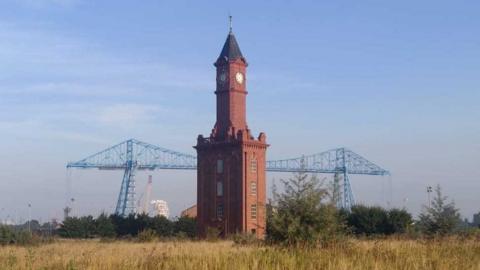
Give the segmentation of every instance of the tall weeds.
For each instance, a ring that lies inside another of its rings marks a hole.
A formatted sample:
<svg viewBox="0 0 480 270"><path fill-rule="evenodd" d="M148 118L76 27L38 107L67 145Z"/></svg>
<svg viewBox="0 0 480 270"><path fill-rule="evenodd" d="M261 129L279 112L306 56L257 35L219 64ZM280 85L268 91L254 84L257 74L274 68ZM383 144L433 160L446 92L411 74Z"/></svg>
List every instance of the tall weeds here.
<svg viewBox="0 0 480 270"><path fill-rule="evenodd" d="M204 241L160 242L144 242L124 241L104 242L97 240L63 240L50 244L24 247L18 246L5 246L0 248L0 269L90 269L94 270L151 269L298 269L329 269L333 270L386 269L398 270L433 269L441 270L462 269L480 269L480 243L475 239L444 238L431 240L408 240L396 239L364 240L350 239L348 245L337 245L333 244L323 248L298 249L259 245L239 245L231 241L208 242Z"/></svg>

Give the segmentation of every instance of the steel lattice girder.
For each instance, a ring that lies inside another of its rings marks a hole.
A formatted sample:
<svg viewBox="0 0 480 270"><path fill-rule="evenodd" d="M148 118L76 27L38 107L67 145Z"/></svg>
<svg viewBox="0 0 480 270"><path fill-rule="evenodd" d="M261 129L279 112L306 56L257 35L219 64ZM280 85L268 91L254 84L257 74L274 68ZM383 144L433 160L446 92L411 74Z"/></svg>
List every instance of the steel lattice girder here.
<svg viewBox="0 0 480 270"><path fill-rule="evenodd" d="M134 211L135 186L134 171L139 170L172 169L187 170L196 170L197 166L196 156L170 150L133 139L130 139L76 162L67 163L67 168L93 168L105 170L125 170L116 208L116 214L127 215ZM336 148L317 154L290 159L266 161L266 170L273 172L297 172L326 173L338 175L343 175L343 194L339 195L343 198L337 204L346 209L355 204L353 193L348 178L348 174L373 175L389 175L389 172L352 151L346 148Z"/></svg>
<svg viewBox="0 0 480 270"><path fill-rule="evenodd" d="M135 164L137 170L173 169L196 170L197 161L196 156L182 153L170 150L133 139L131 139L116 145L76 162L71 162L67 164L67 168L77 168L118 169L126 169L127 165L127 145L130 141L133 146L132 159ZM296 172L301 171L317 173L331 173L346 172L350 174L379 175L390 175L388 171L371 162L358 154L346 148L338 148L312 155L289 159L267 161L266 167L267 171L278 172Z"/></svg>

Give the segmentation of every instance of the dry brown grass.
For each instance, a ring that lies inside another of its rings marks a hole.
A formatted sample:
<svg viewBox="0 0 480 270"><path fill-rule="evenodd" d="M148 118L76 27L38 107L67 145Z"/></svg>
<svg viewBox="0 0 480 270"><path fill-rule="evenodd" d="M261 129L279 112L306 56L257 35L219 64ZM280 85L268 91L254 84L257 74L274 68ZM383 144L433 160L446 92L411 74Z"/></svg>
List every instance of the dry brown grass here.
<svg viewBox="0 0 480 270"><path fill-rule="evenodd" d="M135 269L333 269L337 270L374 269L409 269L436 269L440 270L463 269L471 269L480 270L480 242L476 240L459 240L451 239L442 241L388 240L353 240L347 245L314 250L292 250L269 247L239 246L229 241L211 242L168 242L138 243L117 241L110 243L104 243L97 240L76 241L72 240L65 240L35 247L20 247L16 246L0 247L0 269L104 269L108 270Z"/></svg>

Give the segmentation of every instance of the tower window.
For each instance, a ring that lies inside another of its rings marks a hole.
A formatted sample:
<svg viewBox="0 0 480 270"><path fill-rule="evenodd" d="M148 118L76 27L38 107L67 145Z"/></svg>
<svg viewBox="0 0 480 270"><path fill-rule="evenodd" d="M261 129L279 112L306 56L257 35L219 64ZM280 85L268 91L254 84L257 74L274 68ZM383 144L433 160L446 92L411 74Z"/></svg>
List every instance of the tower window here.
<svg viewBox="0 0 480 270"><path fill-rule="evenodd" d="M252 159L250 163L251 171L252 172L257 172L257 161L256 159Z"/></svg>
<svg viewBox="0 0 480 270"><path fill-rule="evenodd" d="M224 208L223 210L223 204L218 204L217 207L217 218L223 218L224 210L223 212Z"/></svg>
<svg viewBox="0 0 480 270"><path fill-rule="evenodd" d="M256 219L257 217L257 206L256 204L252 204L251 207L251 217L252 219Z"/></svg>
<svg viewBox="0 0 480 270"><path fill-rule="evenodd" d="M251 195L256 195L257 193L257 184L254 180L253 182L252 180L250 190L251 191Z"/></svg>
<svg viewBox="0 0 480 270"><path fill-rule="evenodd" d="M223 196L223 182L219 181L217 183L217 196Z"/></svg>
<svg viewBox="0 0 480 270"><path fill-rule="evenodd" d="M224 163L223 165L223 160L217 160L217 168L216 166L217 170L217 173L223 173L223 167Z"/></svg>

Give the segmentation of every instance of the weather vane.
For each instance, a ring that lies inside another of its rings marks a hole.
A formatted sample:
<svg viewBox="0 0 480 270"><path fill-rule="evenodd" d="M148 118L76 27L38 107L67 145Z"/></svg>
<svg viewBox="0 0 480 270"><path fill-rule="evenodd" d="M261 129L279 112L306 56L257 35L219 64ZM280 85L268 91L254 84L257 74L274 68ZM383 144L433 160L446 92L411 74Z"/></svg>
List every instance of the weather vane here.
<svg viewBox="0 0 480 270"><path fill-rule="evenodd" d="M231 33L232 31L232 17L233 16L229 15L229 29Z"/></svg>

